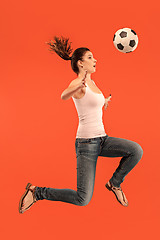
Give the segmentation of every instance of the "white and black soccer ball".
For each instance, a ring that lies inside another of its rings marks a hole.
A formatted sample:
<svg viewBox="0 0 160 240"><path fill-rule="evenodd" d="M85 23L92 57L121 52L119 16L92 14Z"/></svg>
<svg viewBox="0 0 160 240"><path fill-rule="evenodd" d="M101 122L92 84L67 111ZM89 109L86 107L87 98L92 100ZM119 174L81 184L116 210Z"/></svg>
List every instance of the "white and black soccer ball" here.
<svg viewBox="0 0 160 240"><path fill-rule="evenodd" d="M119 29L114 35L113 40L114 45L120 52L127 53L133 52L137 47L138 43L138 37L135 31L129 28L121 28L123 29Z"/></svg>

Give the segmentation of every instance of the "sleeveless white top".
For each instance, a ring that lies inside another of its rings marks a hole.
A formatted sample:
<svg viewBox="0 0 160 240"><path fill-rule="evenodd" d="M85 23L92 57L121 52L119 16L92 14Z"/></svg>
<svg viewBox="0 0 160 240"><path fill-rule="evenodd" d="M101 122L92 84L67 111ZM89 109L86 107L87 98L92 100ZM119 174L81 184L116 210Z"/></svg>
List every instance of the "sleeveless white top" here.
<svg viewBox="0 0 160 240"><path fill-rule="evenodd" d="M105 98L103 94L93 92L86 83L86 90L85 94L82 98L78 99L72 96L77 112L79 119L79 123L77 131L76 138L93 138L97 137L106 136L106 134L102 120L102 114L103 116L102 108L105 102Z"/></svg>

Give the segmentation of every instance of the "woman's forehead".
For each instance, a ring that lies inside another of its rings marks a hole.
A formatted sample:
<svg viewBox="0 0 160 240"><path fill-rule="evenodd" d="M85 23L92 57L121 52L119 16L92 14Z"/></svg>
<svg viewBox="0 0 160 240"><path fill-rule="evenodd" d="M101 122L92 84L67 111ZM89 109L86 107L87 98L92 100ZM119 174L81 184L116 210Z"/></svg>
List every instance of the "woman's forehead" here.
<svg viewBox="0 0 160 240"><path fill-rule="evenodd" d="M88 51L85 53L85 56L93 56L92 52Z"/></svg>

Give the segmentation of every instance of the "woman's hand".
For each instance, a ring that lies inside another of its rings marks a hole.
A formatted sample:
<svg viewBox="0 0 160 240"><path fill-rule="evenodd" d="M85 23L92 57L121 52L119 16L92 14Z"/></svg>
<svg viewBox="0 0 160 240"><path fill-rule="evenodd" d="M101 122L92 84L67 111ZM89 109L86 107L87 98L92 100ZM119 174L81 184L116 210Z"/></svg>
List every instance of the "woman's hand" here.
<svg viewBox="0 0 160 240"><path fill-rule="evenodd" d="M87 70L85 70L85 73L83 79L81 81L79 87L80 85L80 88L86 87L86 82Z"/></svg>
<svg viewBox="0 0 160 240"><path fill-rule="evenodd" d="M104 108L106 110L108 106L108 102L112 100L110 100L111 97L111 93L109 97L105 99Z"/></svg>

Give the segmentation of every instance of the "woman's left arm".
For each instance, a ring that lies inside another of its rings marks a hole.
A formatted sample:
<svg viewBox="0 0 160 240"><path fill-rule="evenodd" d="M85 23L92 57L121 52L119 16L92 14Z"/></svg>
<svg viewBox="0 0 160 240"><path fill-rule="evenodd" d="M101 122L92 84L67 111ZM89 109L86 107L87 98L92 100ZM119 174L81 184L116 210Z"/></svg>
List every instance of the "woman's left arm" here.
<svg viewBox="0 0 160 240"><path fill-rule="evenodd" d="M108 102L112 100L110 100L111 98L111 93L110 96L107 98L105 98L104 109L106 110L108 106Z"/></svg>

